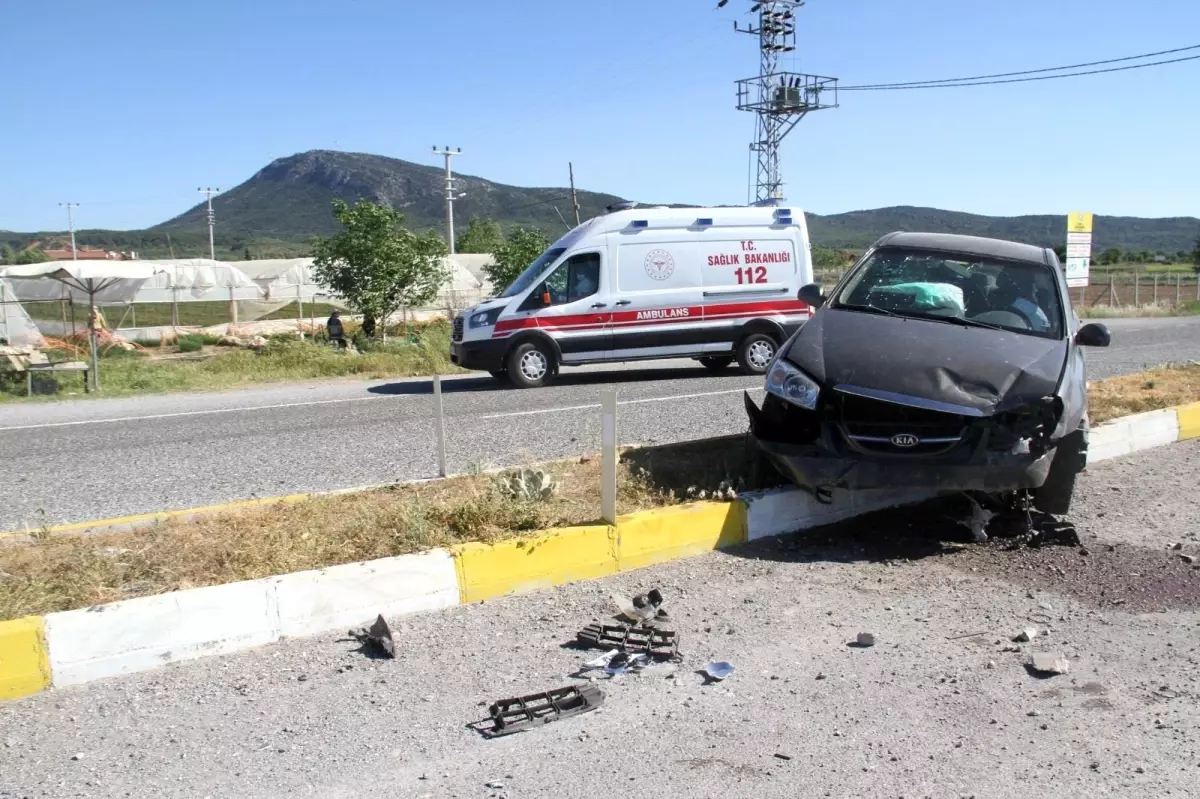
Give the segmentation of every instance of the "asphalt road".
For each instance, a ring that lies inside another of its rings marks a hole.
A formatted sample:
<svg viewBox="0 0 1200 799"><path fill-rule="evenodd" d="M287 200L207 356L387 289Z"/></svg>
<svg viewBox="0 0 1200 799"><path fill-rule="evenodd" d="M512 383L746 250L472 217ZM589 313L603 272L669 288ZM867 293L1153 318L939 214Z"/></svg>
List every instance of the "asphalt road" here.
<svg viewBox="0 0 1200 799"><path fill-rule="evenodd" d="M748 799L768 797L1135 797L1195 796L1200 766L1200 573L1181 558L1199 553L1200 508L1185 491L1200 466L1200 442L1188 442L1097 465L1081 480L1078 521L1084 547L945 546L945 535L965 532L926 509L884 513L829 529L540 593L414 616L399 621L397 660L369 660L341 633L288 641L236 656L205 659L0 705L0 797L458 797L585 799L614 795ZM614 612L610 591L630 595L657 586L663 591L684 658L673 677L634 675L596 681L607 697L599 711L510 737L486 741L465 726L485 716L487 703L577 682L569 677L589 655L563 647L583 625ZM1071 673L1042 679L1024 668L1033 651L1063 653ZM705 685L696 671L712 660L730 661L736 670L724 683ZM1010 639L1027 626L1039 631L1033 643L1013 645ZM860 631L876 635L873 648L848 647Z"/></svg>
<svg viewBox="0 0 1200 799"><path fill-rule="evenodd" d="M0 484L6 488L0 507L0 531L218 504L243 499L344 488L435 476L437 464L429 379L376 382L331 382L227 392L0 406ZM564 371L557 385L533 391L505 388L486 376L447 379L444 384L448 435L448 469L453 472L563 457L599 449L599 393L608 384L620 391L619 424L622 444L665 443L744 431L743 389L761 390L762 380L735 375L712 377L689 361L666 362ZM1200 359L1200 318L1112 320L1113 347L1091 352L1091 377L1132 372L1170 360Z"/></svg>

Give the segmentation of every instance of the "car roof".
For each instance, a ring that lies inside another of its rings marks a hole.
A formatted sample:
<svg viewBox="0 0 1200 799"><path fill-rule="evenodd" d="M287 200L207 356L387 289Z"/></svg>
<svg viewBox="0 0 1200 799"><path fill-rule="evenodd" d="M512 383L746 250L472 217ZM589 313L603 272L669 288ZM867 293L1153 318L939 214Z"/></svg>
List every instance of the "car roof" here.
<svg viewBox="0 0 1200 799"><path fill-rule="evenodd" d="M894 232L883 237L876 242L875 247L898 247L939 250L978 256L1049 264L1053 262L1046 248L1005 240L954 234L914 232Z"/></svg>

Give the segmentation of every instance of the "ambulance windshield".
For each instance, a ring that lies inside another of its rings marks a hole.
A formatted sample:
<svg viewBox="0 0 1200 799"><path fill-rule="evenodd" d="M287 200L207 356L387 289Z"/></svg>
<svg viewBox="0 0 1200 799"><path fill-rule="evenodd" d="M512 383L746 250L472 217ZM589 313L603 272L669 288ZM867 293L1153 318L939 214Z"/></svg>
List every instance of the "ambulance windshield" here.
<svg viewBox="0 0 1200 799"><path fill-rule="evenodd" d="M497 296L500 298L511 298L525 292L542 272L565 252L565 248L559 247L547 250L525 269L507 289Z"/></svg>

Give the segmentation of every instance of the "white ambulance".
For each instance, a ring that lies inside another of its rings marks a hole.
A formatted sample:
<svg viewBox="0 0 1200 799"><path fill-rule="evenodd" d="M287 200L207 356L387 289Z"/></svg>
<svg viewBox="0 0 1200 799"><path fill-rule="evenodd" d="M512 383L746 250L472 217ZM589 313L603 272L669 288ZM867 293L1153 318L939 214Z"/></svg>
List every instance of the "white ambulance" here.
<svg viewBox="0 0 1200 799"><path fill-rule="evenodd" d="M799 287L812 282L810 245L803 211L776 205L720 208L640 208L625 202L573 229L542 254L504 292L461 313L453 322L451 361L465 368L483 370L523 388L541 386L563 366L669 358L692 358L716 373L737 360L744 374L763 375L782 343L809 317L810 307L798 299Z"/></svg>

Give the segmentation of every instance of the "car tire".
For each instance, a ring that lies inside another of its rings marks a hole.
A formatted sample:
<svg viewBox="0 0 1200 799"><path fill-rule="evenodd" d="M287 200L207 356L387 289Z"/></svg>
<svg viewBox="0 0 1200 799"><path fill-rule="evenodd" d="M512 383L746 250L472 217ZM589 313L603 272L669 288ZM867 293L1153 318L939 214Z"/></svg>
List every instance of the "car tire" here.
<svg viewBox="0 0 1200 799"><path fill-rule="evenodd" d="M556 366L554 357L543 344L535 342L525 342L515 347L509 354L507 366L507 373L513 384L521 388L533 388L543 386L555 371Z"/></svg>
<svg viewBox="0 0 1200 799"><path fill-rule="evenodd" d="M737 350L737 360L743 373L747 375L764 375L778 350L778 341L773 337L764 333L753 333L744 337L739 344Z"/></svg>
<svg viewBox="0 0 1200 799"><path fill-rule="evenodd" d="M732 363L734 359L728 356L720 357L707 357L699 359L699 363L706 368L709 372L718 373L726 369Z"/></svg>
<svg viewBox="0 0 1200 799"><path fill-rule="evenodd" d="M1069 513L1078 474L1083 471L1086 464L1087 442L1087 428L1081 427L1061 440L1056 449L1045 484L1034 490L1034 508L1044 513L1061 516Z"/></svg>

